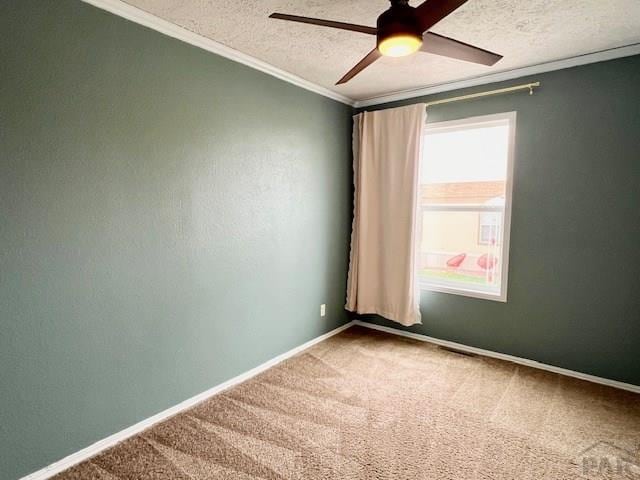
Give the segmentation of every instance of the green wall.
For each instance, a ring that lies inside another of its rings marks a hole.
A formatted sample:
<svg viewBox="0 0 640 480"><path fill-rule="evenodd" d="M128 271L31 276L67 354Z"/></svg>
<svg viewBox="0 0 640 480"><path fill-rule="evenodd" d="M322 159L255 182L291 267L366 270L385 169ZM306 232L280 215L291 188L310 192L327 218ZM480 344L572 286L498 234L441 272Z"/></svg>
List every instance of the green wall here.
<svg viewBox="0 0 640 480"><path fill-rule="evenodd" d="M1 6L0 99L0 471L4 480L24 475L225 380L345 322L343 306L351 216L350 108L113 16L75 0L2 2ZM517 110L518 122L508 304L428 292L422 295L423 324L412 331L640 385L640 92L640 56L505 82L505 86L537 79L544 83L534 97L519 94L431 108L429 122ZM430 99L501 86L493 85L435 96ZM327 317L319 318L319 303L327 303Z"/></svg>
<svg viewBox="0 0 640 480"><path fill-rule="evenodd" d="M262 363L345 322L344 302L351 209L350 113L351 108L129 22L75 0L22 0L0 4L1 57L0 63L0 478L18 478ZM327 317L319 317L319 304L327 303Z"/></svg>
<svg viewBox="0 0 640 480"><path fill-rule="evenodd" d="M423 324L408 330L435 337L518 356L640 386L640 55L521 79L397 103L393 106L525 83L538 80L543 84L532 98L527 92L429 108L429 123L508 111L518 111L509 273L508 304L432 292L423 292L421 302ZM377 318L371 321L397 328L401 326Z"/></svg>

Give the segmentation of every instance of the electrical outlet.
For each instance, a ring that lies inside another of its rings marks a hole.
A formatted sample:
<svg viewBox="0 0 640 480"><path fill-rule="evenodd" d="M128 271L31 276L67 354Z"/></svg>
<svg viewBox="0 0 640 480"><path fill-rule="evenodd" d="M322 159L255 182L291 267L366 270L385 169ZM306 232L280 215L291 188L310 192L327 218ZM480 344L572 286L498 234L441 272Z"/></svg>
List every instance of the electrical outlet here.
<svg viewBox="0 0 640 480"><path fill-rule="evenodd" d="M320 307L320 316L323 317L326 315L326 304L321 304Z"/></svg>

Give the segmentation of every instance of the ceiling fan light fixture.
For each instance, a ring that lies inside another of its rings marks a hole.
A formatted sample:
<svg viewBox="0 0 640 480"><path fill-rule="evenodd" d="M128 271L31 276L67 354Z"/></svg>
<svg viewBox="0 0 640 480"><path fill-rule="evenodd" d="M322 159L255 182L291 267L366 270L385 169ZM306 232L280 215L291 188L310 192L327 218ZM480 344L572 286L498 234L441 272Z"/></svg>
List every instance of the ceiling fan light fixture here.
<svg viewBox="0 0 640 480"><path fill-rule="evenodd" d="M421 37L409 34L401 34L389 37L380 41L378 45L378 49L382 55L392 57L401 57L410 55L418 51L422 45L422 39Z"/></svg>
<svg viewBox="0 0 640 480"><path fill-rule="evenodd" d="M422 45L422 30L415 9L409 5L407 0L391 0L391 7L380 15L377 21L377 47L380 53L385 56L398 57L410 55L418 51Z"/></svg>

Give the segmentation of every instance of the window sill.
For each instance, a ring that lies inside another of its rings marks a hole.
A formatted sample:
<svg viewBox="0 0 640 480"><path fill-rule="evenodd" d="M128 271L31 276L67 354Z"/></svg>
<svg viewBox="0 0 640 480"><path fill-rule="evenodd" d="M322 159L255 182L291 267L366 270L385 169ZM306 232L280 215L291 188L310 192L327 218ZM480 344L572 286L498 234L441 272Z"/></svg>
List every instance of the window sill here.
<svg viewBox="0 0 640 480"><path fill-rule="evenodd" d="M506 292L500 293L492 293L484 291L469 289L459 288L427 283L428 282L420 281L420 291L427 291L451 294L455 295L487 300L495 301L503 303L507 303Z"/></svg>

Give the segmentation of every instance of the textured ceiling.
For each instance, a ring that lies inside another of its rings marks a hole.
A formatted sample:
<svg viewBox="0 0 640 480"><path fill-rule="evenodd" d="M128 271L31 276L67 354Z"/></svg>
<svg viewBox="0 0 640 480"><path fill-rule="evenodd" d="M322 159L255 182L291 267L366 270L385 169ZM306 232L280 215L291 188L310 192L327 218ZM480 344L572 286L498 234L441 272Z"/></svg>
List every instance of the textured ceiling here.
<svg viewBox="0 0 640 480"><path fill-rule="evenodd" d="M271 19L267 16L274 11L375 26L376 17L389 6L386 0L125 0L131 5L317 84L356 100L408 89L419 88L537 64L640 42L640 0L471 0L451 15L433 27L433 31L501 54L506 57L493 67L481 66L422 53L403 58L383 58L345 85L335 86L337 80L375 46L375 38L368 35ZM421 2L415 0L410 3L415 6Z"/></svg>

